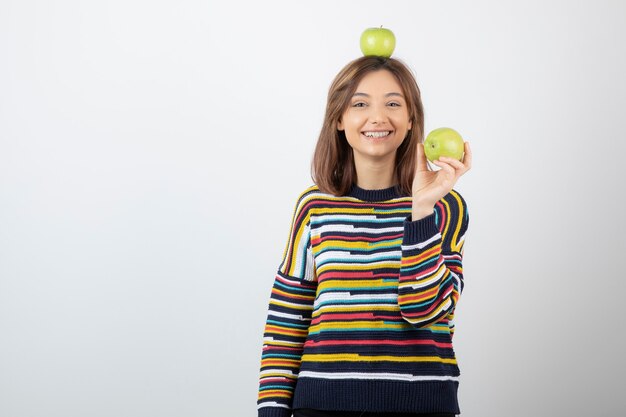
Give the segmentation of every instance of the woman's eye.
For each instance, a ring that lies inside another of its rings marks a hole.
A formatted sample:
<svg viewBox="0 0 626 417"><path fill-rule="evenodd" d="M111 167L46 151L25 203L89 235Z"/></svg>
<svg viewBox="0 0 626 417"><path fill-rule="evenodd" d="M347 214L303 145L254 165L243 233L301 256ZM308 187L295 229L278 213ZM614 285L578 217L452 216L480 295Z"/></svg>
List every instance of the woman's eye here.
<svg viewBox="0 0 626 417"><path fill-rule="evenodd" d="M391 102L390 104L389 102L389 106L395 107L399 107L400 105L400 103L395 102Z"/></svg>
<svg viewBox="0 0 626 417"><path fill-rule="evenodd" d="M353 107L365 107L366 105L367 104L362 102L358 102L353 104Z"/></svg>

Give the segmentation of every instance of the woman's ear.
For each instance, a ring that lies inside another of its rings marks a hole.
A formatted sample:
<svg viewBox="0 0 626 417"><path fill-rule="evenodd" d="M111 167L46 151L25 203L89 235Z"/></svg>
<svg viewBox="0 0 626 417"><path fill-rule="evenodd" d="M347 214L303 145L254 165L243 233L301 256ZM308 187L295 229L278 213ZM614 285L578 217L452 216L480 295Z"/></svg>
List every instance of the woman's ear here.
<svg viewBox="0 0 626 417"><path fill-rule="evenodd" d="M343 124L341 120L341 119L337 121L336 125L337 130L342 131L344 130Z"/></svg>
<svg viewBox="0 0 626 417"><path fill-rule="evenodd" d="M411 130L412 128L412 118L410 118L409 121L408 126L408 130Z"/></svg>

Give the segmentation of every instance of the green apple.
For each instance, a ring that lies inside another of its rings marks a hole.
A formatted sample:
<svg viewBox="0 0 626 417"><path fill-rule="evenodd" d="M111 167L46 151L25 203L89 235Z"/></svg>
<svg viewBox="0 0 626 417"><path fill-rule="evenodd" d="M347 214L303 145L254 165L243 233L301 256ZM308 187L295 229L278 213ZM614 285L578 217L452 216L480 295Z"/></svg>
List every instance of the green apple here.
<svg viewBox="0 0 626 417"><path fill-rule="evenodd" d="M433 130L429 133L424 141L424 149L427 159L432 162L433 161L439 159L440 156L447 156L458 160L462 160L464 149L464 141L460 134L452 128L442 127Z"/></svg>
<svg viewBox="0 0 626 417"><path fill-rule="evenodd" d="M392 54L395 48L395 36L392 31L381 26L380 28L367 28L362 34L360 40L360 46L362 53L366 56L379 56L389 58Z"/></svg>

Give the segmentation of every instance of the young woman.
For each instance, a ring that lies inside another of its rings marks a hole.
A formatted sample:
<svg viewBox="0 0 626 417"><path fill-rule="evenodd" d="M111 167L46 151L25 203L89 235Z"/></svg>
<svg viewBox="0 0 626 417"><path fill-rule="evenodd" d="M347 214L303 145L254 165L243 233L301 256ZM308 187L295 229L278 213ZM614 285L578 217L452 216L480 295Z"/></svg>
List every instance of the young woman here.
<svg viewBox="0 0 626 417"><path fill-rule="evenodd" d="M325 118L312 163L313 183L297 199L285 251L274 281L264 336L258 403L258 417L453 416L459 413L457 395L459 372L452 344L454 311L463 287L462 260L464 240L469 221L466 202L452 186L471 167L471 151L466 141L463 161L443 157L433 163L441 169L430 171L423 149L424 119L419 87L407 66L395 58L362 57L349 63L338 73L329 90Z"/></svg>

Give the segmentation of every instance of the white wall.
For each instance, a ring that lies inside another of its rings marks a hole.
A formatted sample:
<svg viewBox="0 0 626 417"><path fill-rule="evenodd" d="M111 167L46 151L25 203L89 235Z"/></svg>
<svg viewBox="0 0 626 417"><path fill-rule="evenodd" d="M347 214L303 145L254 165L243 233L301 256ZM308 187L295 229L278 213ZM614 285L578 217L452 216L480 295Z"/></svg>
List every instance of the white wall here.
<svg viewBox="0 0 626 417"><path fill-rule="evenodd" d="M475 166L456 186L469 203L471 219L465 254L466 289L459 305L455 345L462 373L460 398L463 417L604 416L622 414L626 403L622 391L626 344L622 335L624 188L626 81L626 3L619 1L314 1L149 1L137 0L83 1L3 0L0 6L0 417L181 417L254 415L262 333L271 283L284 247L295 197L311 183L308 166L321 124L328 86L339 68L360 54L359 35L367 27L385 25L397 34L396 56L412 66L423 93L427 130L446 125L459 130L472 145Z"/></svg>

